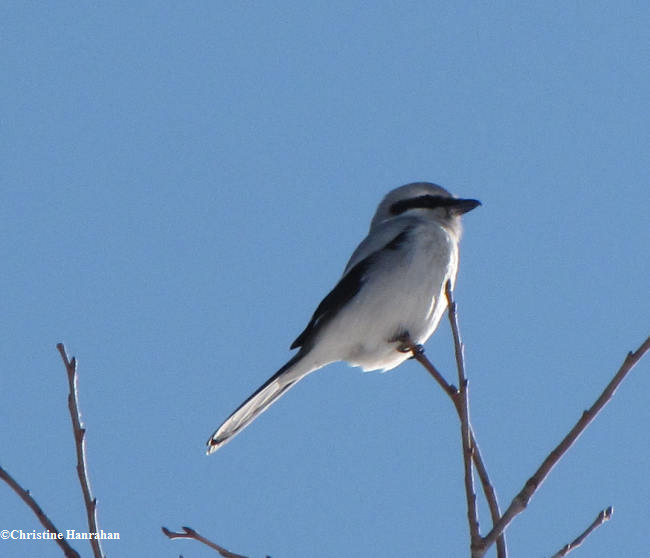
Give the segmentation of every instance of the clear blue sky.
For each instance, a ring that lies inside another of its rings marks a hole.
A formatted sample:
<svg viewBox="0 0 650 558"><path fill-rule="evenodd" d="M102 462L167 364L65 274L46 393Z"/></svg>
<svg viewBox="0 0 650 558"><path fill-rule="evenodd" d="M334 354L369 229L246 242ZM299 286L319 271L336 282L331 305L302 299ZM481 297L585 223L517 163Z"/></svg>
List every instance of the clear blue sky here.
<svg viewBox="0 0 650 558"><path fill-rule="evenodd" d="M347 2L200 3L118 2L100 5L6 2L0 7L2 77L0 232L1 464L30 489L60 529L86 530L66 404L66 377L54 345L61 340L80 363L80 401L88 434L88 459L102 529L121 532L122 541L104 544L108 556L214 556L195 542L166 540L159 528L189 525L237 553L277 558L347 556L466 556L467 538L458 431L452 406L425 372L412 361L385 375L334 365L306 379L239 437L208 459L203 443L224 417L291 356L288 347L339 275L385 192L413 180L436 181L461 196L479 198L484 206L467 215L457 296L470 376L473 424L504 507L615 372L625 355L650 333L649 133L648 2L529 3ZM628 378L611 403L556 469L508 533L512 556L549 556L579 532L607 505L615 505L614 519L596 533L575 557L642 556L648 551L650 443L650 362L647 358ZM0 528L39 529L36 519L4 484L0 488ZM455 372L447 321L427 345L428 354L449 377ZM50 543L0 543L2 557L61 556ZM490 523L483 507L481 527Z"/></svg>

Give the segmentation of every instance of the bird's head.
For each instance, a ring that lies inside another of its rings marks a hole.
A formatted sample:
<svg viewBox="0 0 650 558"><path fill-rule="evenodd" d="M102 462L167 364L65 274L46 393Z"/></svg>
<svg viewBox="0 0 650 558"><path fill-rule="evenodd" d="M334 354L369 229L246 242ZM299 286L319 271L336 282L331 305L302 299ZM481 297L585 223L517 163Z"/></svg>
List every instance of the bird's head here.
<svg viewBox="0 0 650 558"><path fill-rule="evenodd" d="M472 199L456 198L443 188L432 183L422 182L415 182L394 189L387 194L379 205L371 222L371 230L384 221L402 216L418 216L438 221L442 225L452 230L459 235L461 230L460 219L461 215L470 211L481 204L478 200Z"/></svg>

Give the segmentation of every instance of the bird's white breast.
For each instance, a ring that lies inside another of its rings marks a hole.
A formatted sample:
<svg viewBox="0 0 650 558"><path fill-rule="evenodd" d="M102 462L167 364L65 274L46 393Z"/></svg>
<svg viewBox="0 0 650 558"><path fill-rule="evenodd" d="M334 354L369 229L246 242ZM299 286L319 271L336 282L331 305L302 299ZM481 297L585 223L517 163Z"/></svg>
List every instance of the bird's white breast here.
<svg viewBox="0 0 650 558"><path fill-rule="evenodd" d="M455 280L458 264L458 244L454 235L435 221L420 219L411 219L408 240L396 249L383 251L368 272L361 290L323 330L319 338L317 353L312 356L316 359L325 361L344 360L365 370L392 369L410 356L395 350L399 344L394 338L401 333L408 333L414 343L424 343L435 330L446 307L446 300L444 291L447 280Z"/></svg>

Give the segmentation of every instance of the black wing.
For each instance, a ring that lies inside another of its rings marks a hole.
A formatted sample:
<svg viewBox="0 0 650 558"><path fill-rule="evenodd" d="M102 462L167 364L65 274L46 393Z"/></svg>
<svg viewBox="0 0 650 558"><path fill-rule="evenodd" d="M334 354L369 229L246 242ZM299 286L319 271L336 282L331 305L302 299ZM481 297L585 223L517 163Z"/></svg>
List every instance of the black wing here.
<svg viewBox="0 0 650 558"><path fill-rule="evenodd" d="M322 300L305 329L291 345L291 349L302 347L309 341L311 337L335 316L341 308L345 306L360 290L366 278L366 273L369 267L377 260L381 253L387 250L397 250L409 235L411 227L405 229L383 247L359 262L345 274L331 292Z"/></svg>

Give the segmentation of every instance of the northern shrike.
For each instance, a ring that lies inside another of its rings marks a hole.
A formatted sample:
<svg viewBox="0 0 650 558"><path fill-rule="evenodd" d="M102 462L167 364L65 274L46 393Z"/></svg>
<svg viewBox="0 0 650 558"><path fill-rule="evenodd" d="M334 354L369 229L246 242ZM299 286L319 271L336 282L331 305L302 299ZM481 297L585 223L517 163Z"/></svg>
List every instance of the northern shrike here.
<svg viewBox="0 0 650 558"><path fill-rule="evenodd" d="M461 215L481 205L477 200L456 198L438 185L421 182L399 187L388 193L380 203L372 220L368 235L354 251L337 285L320 303L307 326L290 347L299 351L235 411L208 440L208 454L214 452L242 430L290 388L309 374L334 361L345 361L364 370L390 370L410 357L404 346L406 339L415 344L423 344L434 332L446 307L445 284L450 280L452 288L457 274L459 256L458 247L461 234Z"/></svg>

